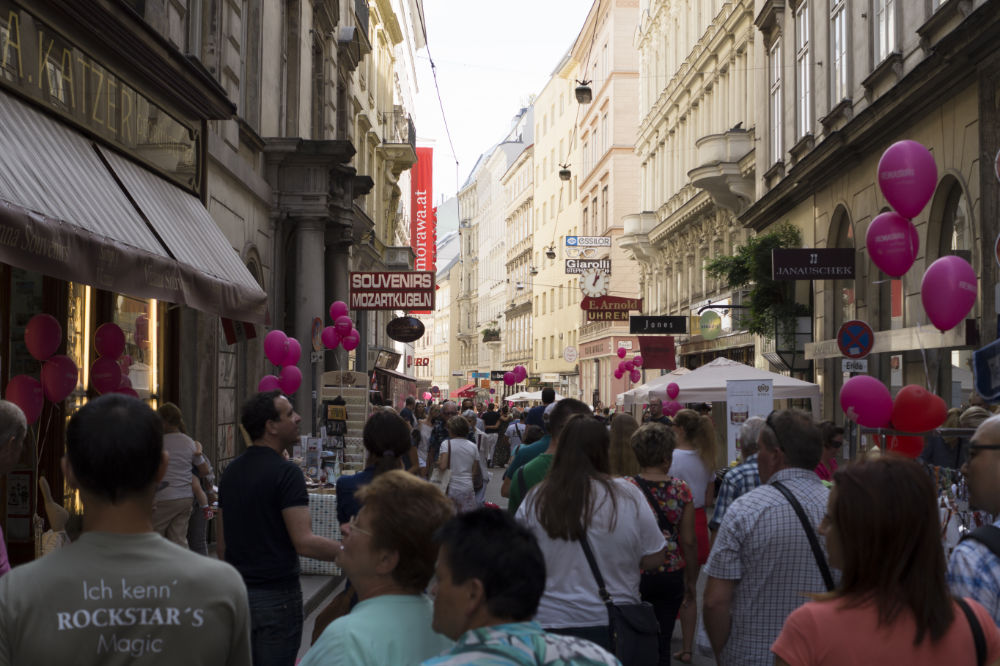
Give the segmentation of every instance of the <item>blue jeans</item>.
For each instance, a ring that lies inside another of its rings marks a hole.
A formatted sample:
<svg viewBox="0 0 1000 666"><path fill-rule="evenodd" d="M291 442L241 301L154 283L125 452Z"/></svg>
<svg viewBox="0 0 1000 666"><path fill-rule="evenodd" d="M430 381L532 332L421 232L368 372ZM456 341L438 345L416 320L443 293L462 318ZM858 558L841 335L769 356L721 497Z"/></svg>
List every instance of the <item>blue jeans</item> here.
<svg viewBox="0 0 1000 666"><path fill-rule="evenodd" d="M293 586L282 588L263 588L247 586L251 620L251 646L254 666L294 666L301 643L303 624L303 601L300 583L296 580Z"/></svg>

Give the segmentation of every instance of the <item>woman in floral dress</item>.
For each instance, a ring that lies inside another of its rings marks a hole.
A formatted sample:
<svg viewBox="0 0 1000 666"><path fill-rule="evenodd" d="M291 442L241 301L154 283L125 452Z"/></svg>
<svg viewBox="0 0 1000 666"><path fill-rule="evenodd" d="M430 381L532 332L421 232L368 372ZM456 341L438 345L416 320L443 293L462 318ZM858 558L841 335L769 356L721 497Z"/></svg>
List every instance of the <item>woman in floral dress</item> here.
<svg viewBox="0 0 1000 666"><path fill-rule="evenodd" d="M669 476L676 436L672 429L659 423L648 423L638 428L631 438L631 443L640 467L639 475L625 477L642 490L655 514L667 543L665 562L655 570L642 572L640 590L642 599L652 604L660 626L660 664L669 664L671 641L676 617L682 605L693 603L698 572L697 543L695 533L695 520L692 493L685 481ZM682 662L689 663L692 657L689 651L678 656Z"/></svg>

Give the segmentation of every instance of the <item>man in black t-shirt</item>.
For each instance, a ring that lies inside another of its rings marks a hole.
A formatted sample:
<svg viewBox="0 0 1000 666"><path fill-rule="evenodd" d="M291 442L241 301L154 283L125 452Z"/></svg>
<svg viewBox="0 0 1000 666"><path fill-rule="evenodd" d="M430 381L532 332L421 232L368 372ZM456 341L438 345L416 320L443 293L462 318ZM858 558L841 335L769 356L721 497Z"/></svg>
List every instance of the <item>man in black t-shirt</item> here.
<svg viewBox="0 0 1000 666"><path fill-rule="evenodd" d="M293 666L300 646L303 621L303 606L298 555L329 561L334 561L341 551L341 543L313 534L304 477L298 466L284 458L283 454L298 441L301 418L280 390L255 394L242 407L241 424L252 443L244 453L230 463L221 476L219 498L221 512L217 521L218 557L230 563L240 572L247 587L251 618L251 643L254 666Z"/></svg>
<svg viewBox="0 0 1000 666"><path fill-rule="evenodd" d="M662 399L658 398L651 398L648 404L650 417L648 422L654 422L663 424L669 426L673 425L673 421L668 416L663 413Z"/></svg>
<svg viewBox="0 0 1000 666"><path fill-rule="evenodd" d="M484 431L488 438L486 456L489 468L493 466L492 459L499 433L500 414L496 409L495 404L491 402L488 406L487 410L482 414L481 418L484 424Z"/></svg>
<svg viewBox="0 0 1000 666"><path fill-rule="evenodd" d="M413 413L413 409L415 406L415 398L412 396L408 396L405 400L404 408L399 413L400 417L412 428L416 427L416 419Z"/></svg>

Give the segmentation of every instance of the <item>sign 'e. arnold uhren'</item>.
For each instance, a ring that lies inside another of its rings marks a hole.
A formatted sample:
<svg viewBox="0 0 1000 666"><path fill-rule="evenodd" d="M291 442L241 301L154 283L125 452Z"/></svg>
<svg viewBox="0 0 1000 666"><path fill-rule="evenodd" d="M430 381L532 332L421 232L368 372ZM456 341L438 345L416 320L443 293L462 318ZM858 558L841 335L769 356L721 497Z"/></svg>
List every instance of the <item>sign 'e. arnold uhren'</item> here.
<svg viewBox="0 0 1000 666"><path fill-rule="evenodd" d="M804 249L772 249L772 280L822 280L855 279L855 250L851 248L808 248Z"/></svg>

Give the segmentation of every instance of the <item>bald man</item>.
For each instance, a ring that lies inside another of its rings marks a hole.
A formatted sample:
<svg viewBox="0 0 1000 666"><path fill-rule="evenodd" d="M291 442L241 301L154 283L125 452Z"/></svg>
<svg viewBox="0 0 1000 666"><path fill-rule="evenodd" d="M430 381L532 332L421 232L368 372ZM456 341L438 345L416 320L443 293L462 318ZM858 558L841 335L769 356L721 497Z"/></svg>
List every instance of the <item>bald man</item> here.
<svg viewBox="0 0 1000 666"><path fill-rule="evenodd" d="M981 603L990 613L996 623L1000 626L1000 518L991 525L982 527L974 531L955 548L949 561L948 580L952 592L958 597L970 597ZM972 507L985 511L995 516L1000 516L1000 415L994 415L982 422L974 433L969 445L969 457L962 470L966 477Z"/></svg>

